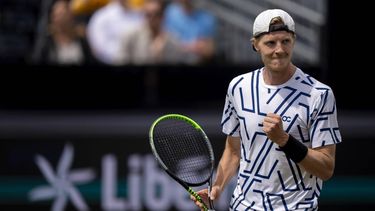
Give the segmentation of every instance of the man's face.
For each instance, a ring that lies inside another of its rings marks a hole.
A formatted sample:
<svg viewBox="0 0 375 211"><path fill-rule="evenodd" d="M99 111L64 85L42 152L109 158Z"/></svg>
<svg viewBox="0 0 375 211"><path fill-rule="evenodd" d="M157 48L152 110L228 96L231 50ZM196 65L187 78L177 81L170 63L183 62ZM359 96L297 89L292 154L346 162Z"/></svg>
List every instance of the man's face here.
<svg viewBox="0 0 375 211"><path fill-rule="evenodd" d="M62 26L65 24L66 24L70 23L72 15L70 14L68 6L68 3L64 1L57 1L53 6L51 14L51 21L55 24Z"/></svg>
<svg viewBox="0 0 375 211"><path fill-rule="evenodd" d="M291 61L295 40L294 34L284 31L276 31L263 35L254 41L254 46L258 51L261 55L262 60L264 64L268 69L277 71L278 70L282 70L288 67Z"/></svg>

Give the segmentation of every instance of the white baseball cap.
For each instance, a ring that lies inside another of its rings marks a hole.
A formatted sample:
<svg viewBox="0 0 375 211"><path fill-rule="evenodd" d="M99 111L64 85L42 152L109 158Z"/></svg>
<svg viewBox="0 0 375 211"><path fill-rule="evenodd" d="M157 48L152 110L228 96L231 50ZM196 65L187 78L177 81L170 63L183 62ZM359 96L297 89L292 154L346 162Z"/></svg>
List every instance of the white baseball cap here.
<svg viewBox="0 0 375 211"><path fill-rule="evenodd" d="M260 35L274 31L286 31L295 33L295 25L294 21L290 15L288 13L283 10L279 9L269 9L260 13L255 19L253 26L253 36L256 37L260 36ZM280 17L282 20L284 24L280 25L270 26L271 20L276 17Z"/></svg>

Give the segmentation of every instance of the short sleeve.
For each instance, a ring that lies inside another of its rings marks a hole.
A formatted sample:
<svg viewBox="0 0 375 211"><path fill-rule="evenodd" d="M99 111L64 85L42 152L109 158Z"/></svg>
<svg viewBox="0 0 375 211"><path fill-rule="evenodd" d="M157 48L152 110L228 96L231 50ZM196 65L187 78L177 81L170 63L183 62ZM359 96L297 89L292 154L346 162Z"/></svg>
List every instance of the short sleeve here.
<svg viewBox="0 0 375 211"><path fill-rule="evenodd" d="M221 124L223 133L227 135L233 136L237 137L240 136L240 123L239 123L236 111L234 104L233 96L231 92L232 89L230 84L229 86L226 97L223 112Z"/></svg>
<svg viewBox="0 0 375 211"><path fill-rule="evenodd" d="M310 131L310 139L312 142L312 147L314 148L323 146L328 145L340 143L342 141L337 119L337 111L335 98L333 93L331 89L324 89L321 95L317 98L316 102L313 106L313 110L311 115L312 123Z"/></svg>

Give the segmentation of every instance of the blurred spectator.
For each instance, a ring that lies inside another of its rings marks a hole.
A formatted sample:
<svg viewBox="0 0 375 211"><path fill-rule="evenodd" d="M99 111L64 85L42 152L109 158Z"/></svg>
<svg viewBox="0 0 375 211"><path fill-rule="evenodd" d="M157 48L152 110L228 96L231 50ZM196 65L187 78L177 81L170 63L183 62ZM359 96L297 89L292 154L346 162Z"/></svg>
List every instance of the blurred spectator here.
<svg viewBox="0 0 375 211"><path fill-rule="evenodd" d="M163 21L166 4L164 0L146 0L143 9L145 17L145 22L138 28L128 34L125 34L122 40L122 60L132 64L164 64L183 63L186 55L186 53L182 52L178 41L173 39L163 28Z"/></svg>
<svg viewBox="0 0 375 211"><path fill-rule="evenodd" d="M214 40L216 27L216 21L213 15L212 16L209 12L202 9L196 8L193 4L192 0L174 0L168 7L166 10L165 21L166 30L174 36L183 44L185 51L195 54L193 58L191 58L191 63L200 63L209 61L213 58L215 50Z"/></svg>
<svg viewBox="0 0 375 211"><path fill-rule="evenodd" d="M93 12L109 3L110 0L71 0L70 7L74 15L84 15L84 16L92 14Z"/></svg>
<svg viewBox="0 0 375 211"><path fill-rule="evenodd" d="M143 15L134 2L134 0L112 0L112 1L95 12L90 19L87 28L87 37L94 56L101 62L110 65L122 65L126 63L121 56L121 40L123 36L141 25L144 19Z"/></svg>
<svg viewBox="0 0 375 211"><path fill-rule="evenodd" d="M85 38L81 37L84 32L83 28L75 23L73 14L72 14L67 0L57 0L52 6L49 19L48 31L48 35L46 41L43 46L41 51L41 55L38 62L42 63L45 62L50 64L73 65L77 65L85 63L89 63L92 59L88 44L87 44Z"/></svg>

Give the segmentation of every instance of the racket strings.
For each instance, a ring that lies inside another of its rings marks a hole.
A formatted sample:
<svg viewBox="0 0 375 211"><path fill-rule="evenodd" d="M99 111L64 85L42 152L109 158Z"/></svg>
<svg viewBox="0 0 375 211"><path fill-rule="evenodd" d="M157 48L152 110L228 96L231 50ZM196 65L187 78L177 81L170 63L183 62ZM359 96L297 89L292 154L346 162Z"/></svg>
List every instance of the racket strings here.
<svg viewBox="0 0 375 211"><path fill-rule="evenodd" d="M172 119L161 121L154 129L154 141L156 150L161 160L171 172L184 181L191 184L196 184L204 182L211 176L211 161L210 152L202 132L184 121Z"/></svg>

